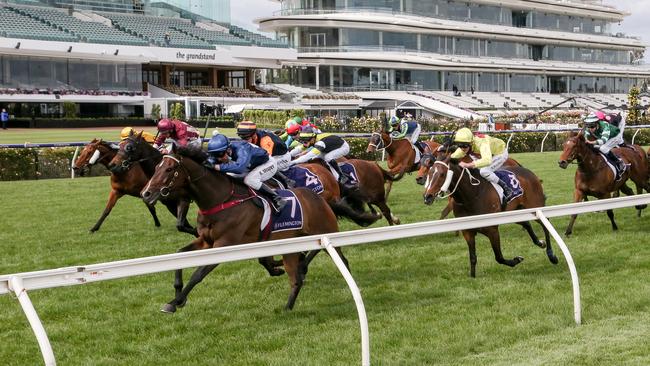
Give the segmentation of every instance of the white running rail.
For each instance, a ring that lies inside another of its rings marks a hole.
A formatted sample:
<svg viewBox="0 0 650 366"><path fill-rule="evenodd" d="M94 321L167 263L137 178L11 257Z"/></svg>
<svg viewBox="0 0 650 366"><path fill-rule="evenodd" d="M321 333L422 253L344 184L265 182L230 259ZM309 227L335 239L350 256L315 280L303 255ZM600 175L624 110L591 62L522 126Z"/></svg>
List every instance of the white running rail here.
<svg viewBox="0 0 650 366"><path fill-rule="evenodd" d="M357 307L361 331L362 366L370 365L369 335L366 314L360 292L353 278L334 249L339 247L455 231L460 230L512 223L529 220L539 220L546 226L561 249L569 267L573 287L574 317L576 324L581 324L581 307L578 275L569 250L562 238L548 220L548 218L626 207L650 203L650 194L640 195L506 212L394 226L334 233L282 240L255 243L183 253L179 253L112 262L32 272L19 273L0 276L0 295L14 293L19 301L37 338L46 365L55 365L56 361L46 332L28 296L27 291L41 289L75 285L199 266L320 249L327 250L349 286Z"/></svg>

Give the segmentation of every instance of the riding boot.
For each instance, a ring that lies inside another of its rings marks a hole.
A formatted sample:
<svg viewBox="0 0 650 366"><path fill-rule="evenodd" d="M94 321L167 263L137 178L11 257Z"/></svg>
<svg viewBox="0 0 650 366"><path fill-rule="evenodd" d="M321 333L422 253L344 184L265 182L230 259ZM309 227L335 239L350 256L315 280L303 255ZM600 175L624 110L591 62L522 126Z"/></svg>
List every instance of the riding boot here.
<svg viewBox="0 0 650 366"><path fill-rule="evenodd" d="M502 210L504 210L507 204L508 200L512 197L513 193L513 192L508 184L504 181L500 179L498 181L499 186L503 189L503 193Z"/></svg>
<svg viewBox="0 0 650 366"><path fill-rule="evenodd" d="M613 164L616 168L617 172L617 175L616 180L620 180L623 174L626 169L626 165L624 161L617 156L611 150L607 153L607 157Z"/></svg>
<svg viewBox="0 0 650 366"><path fill-rule="evenodd" d="M261 187L260 187L259 191L265 193L273 202L273 206L276 212L280 212L284 207L287 203L285 199L278 194L275 190L270 187L265 183L262 183Z"/></svg>
<svg viewBox="0 0 650 366"><path fill-rule="evenodd" d="M420 152L422 156L425 152L423 147L420 141L416 141L414 144L414 145Z"/></svg>
<svg viewBox="0 0 650 366"><path fill-rule="evenodd" d="M277 179L284 184L287 189L292 188L294 188L296 183L295 181L289 178L283 173L279 171L273 177Z"/></svg>
<svg viewBox="0 0 650 366"><path fill-rule="evenodd" d="M339 181L343 186L347 188L351 188L355 186L351 183L352 180L348 175L344 173L338 164L335 160L332 160L327 163L338 173L339 177Z"/></svg>

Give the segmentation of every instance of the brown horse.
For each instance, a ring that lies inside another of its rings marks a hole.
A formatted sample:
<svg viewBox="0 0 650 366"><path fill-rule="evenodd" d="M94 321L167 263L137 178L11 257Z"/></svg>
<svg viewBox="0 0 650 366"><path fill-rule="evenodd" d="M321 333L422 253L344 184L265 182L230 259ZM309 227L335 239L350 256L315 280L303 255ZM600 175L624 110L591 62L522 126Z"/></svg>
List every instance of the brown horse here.
<svg viewBox="0 0 650 366"><path fill-rule="evenodd" d="M416 179L416 183L420 185L424 185L430 167L435 160L437 155L437 149L443 145L433 142L433 144L428 145L421 159L419 168ZM448 199L448 203L442 211L439 219L441 220L446 218L453 209L453 199L450 195ZM509 158L504 162L503 167L509 167L522 166L515 159ZM465 156L461 161L471 162L473 159L469 156ZM480 158L480 154L471 154L476 158Z"/></svg>
<svg viewBox="0 0 650 366"><path fill-rule="evenodd" d="M436 196L449 187L453 187L450 194L453 198L453 213L457 217L494 213L501 211L501 200L492 184L479 175L478 170L462 168L458 165L458 161L449 157L456 147L445 147L438 155L437 160L431 164L425 188L424 199L425 204L431 204ZM545 198L540 180L528 169L521 167L507 167L506 170L513 172L518 179L523 189L523 194L509 202L505 208L506 211L527 208L542 207L545 203ZM504 259L501 249L498 225L466 230L461 231L468 245L470 262L470 275L475 278L475 270L477 261L475 243L475 237L478 232L486 236L490 241L497 263L514 267L524 259L519 256L509 259ZM549 231L542 225L545 236L545 241L539 240L528 221L517 223L524 227L535 245L546 249L546 253L551 263L557 264L558 260L552 251ZM449 172L453 173L447 187L444 186Z"/></svg>
<svg viewBox="0 0 650 366"><path fill-rule="evenodd" d="M328 168L323 164L319 162L310 162L297 165L308 170L319 179L323 187L323 191L318 194L323 197L333 210L337 217L347 217L358 225L365 227L370 225L380 219L382 215L375 213L366 213L362 210L359 210L355 207L351 206L347 200L343 199L340 187L337 180ZM352 196L355 199L363 199L364 196L357 191L346 192L346 197Z"/></svg>
<svg viewBox="0 0 650 366"><path fill-rule="evenodd" d="M400 224L399 218L393 214L387 204L387 198L388 194L385 190L385 183L393 181L393 176L388 172L380 167L376 162L357 159L340 160L349 163L354 166L359 184L359 189L358 194L352 195L347 195L345 198L358 210L363 211L363 204L367 204L372 214L376 214L375 206L380 210L390 225Z"/></svg>
<svg viewBox="0 0 650 366"><path fill-rule="evenodd" d="M381 131L373 132L369 140L368 146L366 151L371 152L385 150L387 157L387 163L389 171L393 178L387 181L387 185L385 189L387 198L392 188L392 182L400 180L406 173L418 170L419 164L414 162L416 155L410 142L406 139L393 139L390 133L382 129ZM433 151L438 148L439 144L431 140L424 143Z"/></svg>
<svg viewBox="0 0 650 366"><path fill-rule="evenodd" d="M139 164L135 164L130 170L117 172L113 171L111 175L111 190L109 194L109 198L105 208L101 216L94 226L90 230L90 232L98 231L104 221L120 198L125 195L129 195L135 197L140 197L140 192L150 178L148 177ZM100 139L93 139L90 143L85 146L75 163L73 169L81 175L91 166L97 162L109 168L110 163L117 153L116 147L110 143L104 141ZM186 218L188 204L184 206L176 200L165 200L165 205L174 216L177 217L177 229L182 232L186 232L197 236L196 231L189 223ZM147 206L154 220L155 226L159 227L160 223L154 206L148 205Z"/></svg>
<svg viewBox="0 0 650 366"><path fill-rule="evenodd" d="M561 168L566 169L570 163L576 160L578 164L574 180L575 184L574 197L574 202L581 202L591 196L601 199L610 197L619 190L627 195L635 194L625 183L630 178L636 185L638 194L642 193L643 188L650 193L648 182L648 159L642 148L637 145L626 146L613 149L613 152L631 166L622 174L621 179L616 180L615 174L609 167L601 153L586 143L584 134L580 132L569 137L563 144L563 151L558 162ZM571 235L577 215L572 215L568 226L565 232L567 236ZM613 209L607 210L607 215L611 222L613 231L618 229L614 217ZM645 205L636 206L639 216Z"/></svg>
<svg viewBox="0 0 650 366"><path fill-rule="evenodd" d="M132 187L132 192L138 192L132 195L140 198L140 191L144 188L154 172L156 164L162 159L162 154L152 146L142 137L142 133L135 134L131 133L127 138L120 142L119 149L115 154L106 167L112 172L112 176L120 176L127 177L132 174L139 179L131 181ZM190 200L185 194L167 196L160 200L176 219L176 228L178 231L198 236L197 232L187 220L187 212L190 207ZM134 173L130 173L133 169Z"/></svg>
<svg viewBox="0 0 650 366"><path fill-rule="evenodd" d="M260 228L264 213L256 197L247 186L223 173L209 170L196 161L202 161L204 157L201 152L194 152L192 158L180 155L166 155L157 167L155 173L142 193L143 200L149 204L153 204L162 196L178 190L186 190L201 209L197 218L198 238L178 251L182 252L254 242L264 238ZM324 199L307 188L291 189L302 206L303 222L302 228L270 233L266 239L271 240L337 232L338 226L335 214ZM163 306L162 311L172 313L179 307L184 306L190 291L218 265L214 264L197 268L184 288L181 269L176 271L174 284L175 298ZM285 309L292 309L303 283L303 253L292 253L283 255L283 264L289 279L291 289Z"/></svg>

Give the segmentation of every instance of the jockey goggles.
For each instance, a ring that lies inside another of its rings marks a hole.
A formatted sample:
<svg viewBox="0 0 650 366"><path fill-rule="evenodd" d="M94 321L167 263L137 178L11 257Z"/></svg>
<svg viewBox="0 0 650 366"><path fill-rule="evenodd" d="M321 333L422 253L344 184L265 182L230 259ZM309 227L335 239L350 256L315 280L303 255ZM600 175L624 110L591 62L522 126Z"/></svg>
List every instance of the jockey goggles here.
<svg viewBox="0 0 650 366"><path fill-rule="evenodd" d="M461 143L457 143L457 146L462 149L466 148L470 148L472 144L464 142L459 142Z"/></svg>

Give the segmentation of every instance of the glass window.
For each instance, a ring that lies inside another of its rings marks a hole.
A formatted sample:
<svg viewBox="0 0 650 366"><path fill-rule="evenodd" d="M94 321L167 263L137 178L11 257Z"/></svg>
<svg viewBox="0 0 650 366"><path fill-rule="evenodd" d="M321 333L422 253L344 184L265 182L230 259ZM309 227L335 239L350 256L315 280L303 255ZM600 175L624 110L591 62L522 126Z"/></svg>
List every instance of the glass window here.
<svg viewBox="0 0 650 366"><path fill-rule="evenodd" d="M492 6L481 5L469 4L470 12L470 17L472 20L490 24L499 24L501 20L501 8Z"/></svg>
<svg viewBox="0 0 650 366"><path fill-rule="evenodd" d="M360 29L341 29L341 46L379 46L379 33L375 31L366 30Z"/></svg>
<svg viewBox="0 0 650 366"><path fill-rule="evenodd" d="M444 37L437 36L435 35L425 34L421 36L421 50L427 52L439 53L444 54Z"/></svg>
<svg viewBox="0 0 650 366"><path fill-rule="evenodd" d="M70 86L76 89L87 90L95 90L99 88L98 77L98 65L95 63L86 62L81 60L70 60L69 65L69 74Z"/></svg>
<svg viewBox="0 0 650 366"><path fill-rule="evenodd" d="M473 47L476 40L472 39L462 38L455 38L455 43L454 54L459 55L475 56L477 53L477 47Z"/></svg>
<svg viewBox="0 0 650 366"><path fill-rule="evenodd" d="M245 88L245 71L229 71L228 74L229 85L230 87L239 88Z"/></svg>
<svg viewBox="0 0 650 366"><path fill-rule="evenodd" d="M521 75L513 74L509 76L510 82L510 92L535 92L535 83L536 75Z"/></svg>
<svg viewBox="0 0 650 366"><path fill-rule="evenodd" d="M388 46L400 46L405 49L410 50L417 50L417 34L413 33L403 33L387 32L383 32L383 45Z"/></svg>
<svg viewBox="0 0 650 366"><path fill-rule="evenodd" d="M29 68L30 84L35 88L49 88L54 86L53 79L53 75L52 64L50 60L45 58L38 58L32 57L29 61Z"/></svg>
<svg viewBox="0 0 650 366"><path fill-rule="evenodd" d="M478 73L478 84L477 91L488 92L498 92L505 91L505 75L496 73Z"/></svg>

